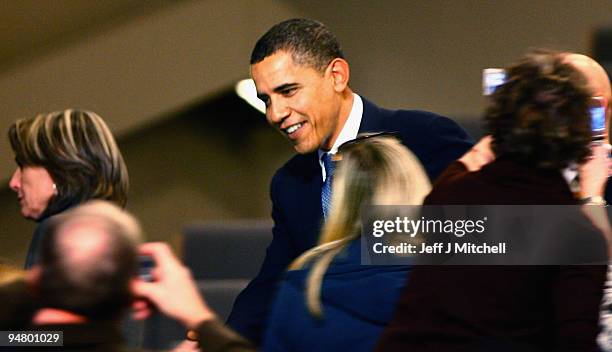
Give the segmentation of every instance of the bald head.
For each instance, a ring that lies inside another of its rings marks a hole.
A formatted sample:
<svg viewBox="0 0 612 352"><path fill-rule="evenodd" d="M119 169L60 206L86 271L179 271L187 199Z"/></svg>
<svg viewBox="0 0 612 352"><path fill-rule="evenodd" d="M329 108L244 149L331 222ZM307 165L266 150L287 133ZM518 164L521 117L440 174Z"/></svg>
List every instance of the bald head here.
<svg viewBox="0 0 612 352"><path fill-rule="evenodd" d="M40 261L41 276L39 282L42 306L46 308L55 308L78 314L92 320L118 319L130 303L131 297L128 284L135 274L137 267L137 251L138 223L131 215L109 203L102 202L82 206L56 216L49 221L42 238Z"/></svg>
<svg viewBox="0 0 612 352"><path fill-rule="evenodd" d="M573 66L585 76L587 80L589 89L590 88L594 96L602 96L609 100L612 96L612 92L608 75L601 65L591 58L585 55L573 53L567 53L565 56L564 61Z"/></svg>
<svg viewBox="0 0 612 352"><path fill-rule="evenodd" d="M63 256L63 264L70 272L71 277L76 281L93 280L91 273L95 270L105 270L109 271L113 268L99 268L100 265L112 266L114 262L108 258L112 255L113 225L98 217L92 216L80 216L80 217L69 220L57 227L56 243L57 249Z"/></svg>
<svg viewBox="0 0 612 352"><path fill-rule="evenodd" d="M609 78L603 67L597 62L591 58L585 55L574 53L566 53L563 60L574 67L585 76L589 90L590 88L592 96L601 96L605 98L608 103L606 113L605 130L610 131L610 118L612 114L612 110L610 102L612 98L612 91ZM605 138L605 142L610 143L609 134L607 131Z"/></svg>

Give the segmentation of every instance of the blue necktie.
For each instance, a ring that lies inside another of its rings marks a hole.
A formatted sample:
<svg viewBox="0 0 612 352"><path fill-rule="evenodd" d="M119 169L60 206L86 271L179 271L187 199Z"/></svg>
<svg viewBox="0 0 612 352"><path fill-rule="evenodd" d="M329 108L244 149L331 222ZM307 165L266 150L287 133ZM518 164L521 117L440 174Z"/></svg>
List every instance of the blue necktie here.
<svg viewBox="0 0 612 352"><path fill-rule="evenodd" d="M324 219L328 219L327 218L331 204L332 186L332 180L334 169L334 161L332 161L332 156L329 152L322 155L323 165L325 169L326 175L325 181L324 181L321 194L321 201Z"/></svg>

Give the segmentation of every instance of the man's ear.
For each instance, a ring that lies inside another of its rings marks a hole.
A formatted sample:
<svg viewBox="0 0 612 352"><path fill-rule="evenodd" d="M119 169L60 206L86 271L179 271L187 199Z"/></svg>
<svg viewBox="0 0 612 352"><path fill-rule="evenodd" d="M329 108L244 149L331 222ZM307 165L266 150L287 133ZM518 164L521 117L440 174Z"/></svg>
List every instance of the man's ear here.
<svg viewBox="0 0 612 352"><path fill-rule="evenodd" d="M327 68L329 71L333 83L333 87L336 92L343 92L347 88L349 80L350 72L349 65L347 61L341 58L336 58L331 61Z"/></svg>

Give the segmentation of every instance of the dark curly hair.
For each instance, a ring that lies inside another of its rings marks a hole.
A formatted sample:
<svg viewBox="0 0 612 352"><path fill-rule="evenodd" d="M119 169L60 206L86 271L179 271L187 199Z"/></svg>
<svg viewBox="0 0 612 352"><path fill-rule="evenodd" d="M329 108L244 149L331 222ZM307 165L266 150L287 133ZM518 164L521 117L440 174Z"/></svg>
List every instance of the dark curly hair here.
<svg viewBox="0 0 612 352"><path fill-rule="evenodd" d="M563 62L564 53L546 50L538 50L528 54L516 64L507 68L507 78L505 83L497 88L491 97L490 104L485 113L485 131L493 136L492 148L498 158L507 158L525 166L549 170L566 168L570 162L582 163L590 153L589 145L592 136L590 126L589 106L591 94L586 85L586 78L569 64Z"/></svg>

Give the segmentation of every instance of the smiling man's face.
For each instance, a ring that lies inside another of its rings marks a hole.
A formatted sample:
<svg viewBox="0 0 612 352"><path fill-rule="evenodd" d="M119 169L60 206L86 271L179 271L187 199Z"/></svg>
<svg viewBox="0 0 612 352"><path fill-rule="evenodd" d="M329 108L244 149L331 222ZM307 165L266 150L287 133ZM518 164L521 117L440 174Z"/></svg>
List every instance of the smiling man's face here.
<svg viewBox="0 0 612 352"><path fill-rule="evenodd" d="M251 66L251 74L256 84L258 96L266 105L266 117L269 123L292 141L297 152L301 154L312 152L320 148L327 150L331 148L342 127L339 123L340 107L340 98L334 88L334 83L330 67L321 72L310 66L295 63L291 54L285 51L279 51Z"/></svg>

